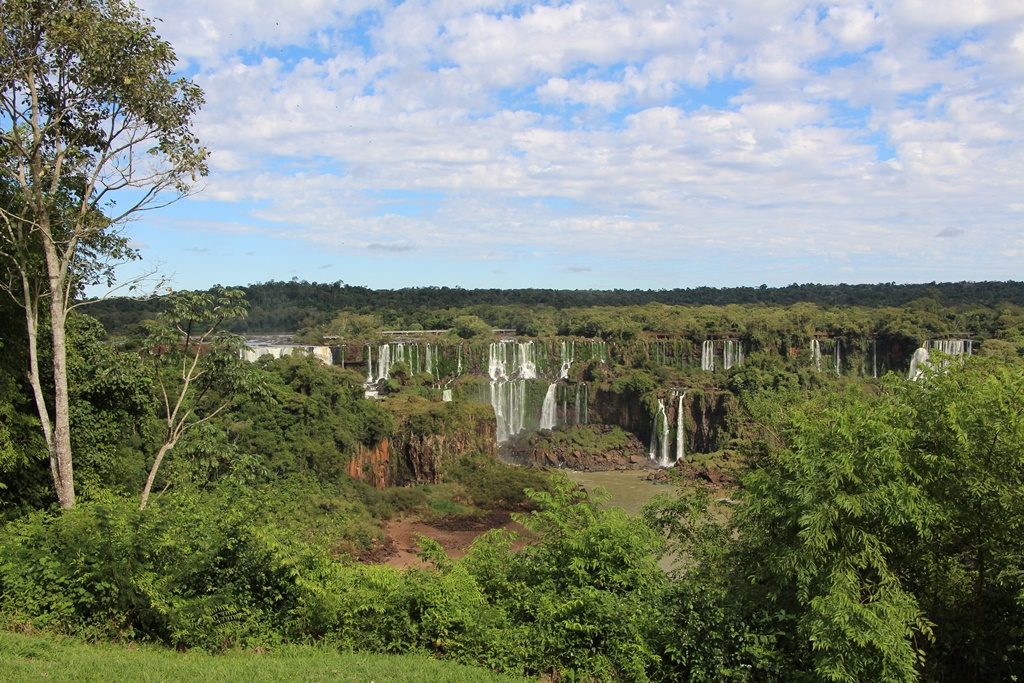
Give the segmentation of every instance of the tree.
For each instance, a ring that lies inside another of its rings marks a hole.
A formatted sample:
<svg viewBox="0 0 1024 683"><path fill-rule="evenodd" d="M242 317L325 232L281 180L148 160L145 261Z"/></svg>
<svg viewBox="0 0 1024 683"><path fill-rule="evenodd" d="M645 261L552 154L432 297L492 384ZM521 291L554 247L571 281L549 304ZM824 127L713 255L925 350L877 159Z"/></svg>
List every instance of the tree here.
<svg viewBox="0 0 1024 683"><path fill-rule="evenodd" d="M133 253L118 229L127 219L181 197L198 175L206 175L206 154L191 131L192 118L202 103L202 91L188 79L174 78L175 55L170 45L156 34L152 22L127 0L5 0L0 7L0 122L0 177L4 181L0 214L0 251L9 275L1 285L24 309L30 356L29 378L49 453L55 490L62 508L74 507L75 495L68 401L66 319L86 285L113 281L113 264ZM39 332L45 322L52 347L52 386L44 390L38 355Z"/></svg>
<svg viewBox="0 0 1024 683"><path fill-rule="evenodd" d="M148 324L149 332L145 352L153 365L154 377L159 395L159 412L163 425L162 441L152 463L140 498L140 509L145 509L160 466L165 457L188 431L211 420L233 403L236 396L261 392L262 387L258 374L250 363L240 359L240 352L244 345L243 338L225 331L226 323L246 316L248 308L243 291L217 288L209 292L186 292L169 296L169 309L155 321Z"/></svg>

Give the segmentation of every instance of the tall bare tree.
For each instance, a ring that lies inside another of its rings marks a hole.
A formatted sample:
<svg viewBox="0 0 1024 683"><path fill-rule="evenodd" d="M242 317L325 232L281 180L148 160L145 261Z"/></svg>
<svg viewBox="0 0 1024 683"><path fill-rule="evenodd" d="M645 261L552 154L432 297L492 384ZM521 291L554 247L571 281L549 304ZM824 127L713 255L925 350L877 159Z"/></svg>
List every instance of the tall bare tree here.
<svg viewBox="0 0 1024 683"><path fill-rule="evenodd" d="M62 508L74 507L75 495L68 405L66 319L86 284L112 279L112 263L132 253L119 230L128 219L181 197L206 169L206 154L192 131L192 120L202 103L202 92L192 81L174 76L176 58L171 46L157 35L152 23L129 0L3 0L0 9L0 168L4 190L0 210L0 250L8 277L0 283L24 309L28 332L30 366L28 373L48 450L56 494ZM39 367L39 334L48 334L52 353L52 383L45 383Z"/></svg>

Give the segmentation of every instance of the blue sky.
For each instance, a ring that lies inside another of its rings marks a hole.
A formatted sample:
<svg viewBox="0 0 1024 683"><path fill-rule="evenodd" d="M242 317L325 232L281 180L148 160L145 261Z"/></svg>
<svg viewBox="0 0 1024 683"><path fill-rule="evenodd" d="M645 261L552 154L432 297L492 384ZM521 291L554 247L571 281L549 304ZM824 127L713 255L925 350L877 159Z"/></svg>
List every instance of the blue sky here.
<svg viewBox="0 0 1024 683"><path fill-rule="evenodd" d="M145 259L124 269L123 277L157 268L175 289L293 279L384 287L444 285L468 287L655 288L834 282L1020 279L1024 272L1024 5L1017 1L795 2L764 0L697 2L431 2L207 0L142 0L139 4L178 51L180 70L204 88L207 101L195 129L211 153L211 172L192 196L125 226Z"/></svg>

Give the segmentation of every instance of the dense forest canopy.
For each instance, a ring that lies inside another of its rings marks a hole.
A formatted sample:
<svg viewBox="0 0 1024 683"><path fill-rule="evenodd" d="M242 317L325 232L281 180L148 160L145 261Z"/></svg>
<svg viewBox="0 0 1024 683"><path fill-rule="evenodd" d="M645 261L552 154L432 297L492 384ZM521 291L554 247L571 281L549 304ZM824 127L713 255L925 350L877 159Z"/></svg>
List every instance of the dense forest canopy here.
<svg viewBox="0 0 1024 683"><path fill-rule="evenodd" d="M781 288L753 287L646 290L467 289L444 287L425 287L390 290L377 290L340 283L268 282L242 287L251 306L250 316L236 326L236 331L247 333L288 333L325 324L341 309L375 314L399 324L419 325L429 330L436 322L422 316L423 312L432 310L521 306L537 310L543 308L561 310L569 308L639 306L654 303L673 305L769 305L786 306L799 303L810 303L823 306L897 307L924 299L944 307L1013 305L1024 306L1024 281L899 284L892 283L849 285L794 284ZM104 323L110 333L117 335L161 309L159 298L147 299L113 298L93 303L89 311Z"/></svg>

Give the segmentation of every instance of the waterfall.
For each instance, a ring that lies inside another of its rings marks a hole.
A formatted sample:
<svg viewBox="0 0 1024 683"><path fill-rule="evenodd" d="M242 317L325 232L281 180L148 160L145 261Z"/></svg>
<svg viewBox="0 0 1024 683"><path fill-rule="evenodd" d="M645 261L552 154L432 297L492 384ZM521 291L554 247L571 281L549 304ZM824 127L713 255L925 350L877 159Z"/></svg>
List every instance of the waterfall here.
<svg viewBox="0 0 1024 683"><path fill-rule="evenodd" d="M668 454L669 430L664 401L660 399L658 401L658 410L654 417L649 452L649 458L657 462L660 467L667 467L671 465Z"/></svg>
<svg viewBox="0 0 1024 683"><path fill-rule="evenodd" d="M544 429L551 430L555 428L557 420L557 406L556 395L557 383L551 383L548 387L542 406L540 425L540 429Z"/></svg>
<svg viewBox="0 0 1024 683"><path fill-rule="evenodd" d="M603 363L607 363L607 343L603 341L591 341L590 358L592 360L598 360Z"/></svg>
<svg viewBox="0 0 1024 683"><path fill-rule="evenodd" d="M728 370L735 365L742 364L743 357L742 346L741 342L730 340L725 340L723 347L723 369Z"/></svg>
<svg viewBox="0 0 1024 683"><path fill-rule="evenodd" d="M491 343L488 348L488 372L490 380L490 401L495 413L497 424L497 438L499 445L524 430L526 421L526 380L537 378L537 349L533 341L517 342L511 339Z"/></svg>
<svg viewBox="0 0 1024 683"><path fill-rule="evenodd" d="M575 424L587 424L589 421L589 412L588 407L589 391L588 384L581 382L576 384L575 401Z"/></svg>
<svg viewBox="0 0 1024 683"><path fill-rule="evenodd" d="M836 338L834 351L835 369L837 375L841 375L841 340L837 339Z"/></svg>
<svg viewBox="0 0 1024 683"><path fill-rule="evenodd" d="M425 349L425 372L429 374L433 375L433 363L432 350L430 344L426 342Z"/></svg>
<svg viewBox="0 0 1024 683"><path fill-rule="evenodd" d="M931 340L927 341L924 347L930 351L938 351L947 355L956 356L972 355L973 345L972 340L966 339L946 339L942 340Z"/></svg>
<svg viewBox="0 0 1024 683"><path fill-rule="evenodd" d="M444 389L442 392L442 402L452 402L452 389Z"/></svg>
<svg viewBox="0 0 1024 683"><path fill-rule="evenodd" d="M457 368L456 375L461 377L462 371L462 344L460 341L457 351Z"/></svg>
<svg viewBox="0 0 1024 683"><path fill-rule="evenodd" d="M508 381L495 381L490 384L490 401L496 415L497 437L498 444L503 443L513 436L523 431L525 426L526 384L525 380L510 380Z"/></svg>
<svg viewBox="0 0 1024 683"><path fill-rule="evenodd" d="M872 339L873 373L873 378L877 379L878 375L877 368L877 339Z"/></svg>
<svg viewBox="0 0 1024 683"><path fill-rule="evenodd" d="M389 344L382 344L378 350L378 366L377 381L387 381L390 377L390 371L392 363L392 346Z"/></svg>
<svg viewBox="0 0 1024 683"><path fill-rule="evenodd" d="M677 415L676 459L676 462L682 462L685 456L684 399L687 393L683 391L678 398Z"/></svg>
<svg viewBox="0 0 1024 683"><path fill-rule="evenodd" d="M535 379L537 375L537 348L533 341L521 342L506 340L505 341L493 342L489 345L488 366L488 374L492 380L517 378L522 379Z"/></svg>
<svg viewBox="0 0 1024 683"><path fill-rule="evenodd" d="M701 364L702 370L713 372L715 369L714 348L714 344L713 340L705 340L702 345L701 360Z"/></svg>
<svg viewBox="0 0 1024 683"><path fill-rule="evenodd" d="M929 360L929 353L927 348L922 347L917 349L912 356L908 375L908 379L915 381L923 376L926 367L931 367Z"/></svg>
<svg viewBox="0 0 1024 683"><path fill-rule="evenodd" d="M817 338L813 338L810 343L811 355L812 360L815 366L816 370L820 371L821 367L821 354L820 343Z"/></svg>
<svg viewBox="0 0 1024 683"><path fill-rule="evenodd" d="M561 355L561 365L559 377L562 379L568 379L569 371L574 360L575 352L575 340L568 341L563 340L560 347Z"/></svg>
<svg viewBox="0 0 1024 683"><path fill-rule="evenodd" d="M366 380L366 384L372 384L374 380L373 368L372 347L367 343L366 349L367 375Z"/></svg>
<svg viewBox="0 0 1024 683"><path fill-rule="evenodd" d="M333 356L330 348L326 346L314 346L312 349L311 355L316 358L322 363L326 365L332 365L333 361Z"/></svg>

